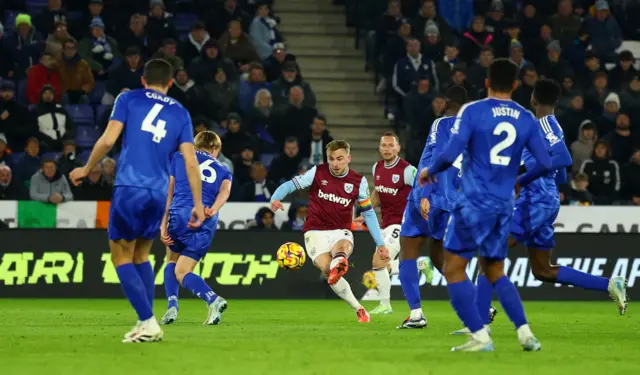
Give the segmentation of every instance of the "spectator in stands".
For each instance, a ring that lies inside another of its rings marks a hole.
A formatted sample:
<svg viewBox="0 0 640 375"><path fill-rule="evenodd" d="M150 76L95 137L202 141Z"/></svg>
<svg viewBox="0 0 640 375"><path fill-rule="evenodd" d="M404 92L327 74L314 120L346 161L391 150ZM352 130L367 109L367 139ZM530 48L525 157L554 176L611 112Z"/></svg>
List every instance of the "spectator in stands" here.
<svg viewBox="0 0 640 375"><path fill-rule="evenodd" d="M435 23L431 22L427 22L425 29L423 42L421 50L422 55L428 59L435 62L443 60L444 54L444 43L441 42L439 30Z"/></svg>
<svg viewBox="0 0 640 375"><path fill-rule="evenodd" d="M604 109L602 110L601 115L597 118L596 122L598 133L602 137L614 131L616 127L616 118L620 110L620 101L619 96L615 93L609 93L604 101ZM597 112L593 113L596 114Z"/></svg>
<svg viewBox="0 0 640 375"><path fill-rule="evenodd" d="M375 40L372 53L375 60L385 50L387 41L396 33L402 19L401 5L401 1L397 0L388 0L388 6L386 11L378 22L375 32Z"/></svg>
<svg viewBox="0 0 640 375"><path fill-rule="evenodd" d="M278 144L283 144L284 140L289 136L293 136L300 139L307 134L309 126L318 112L315 108L304 106L304 92L302 88L295 86L289 90L289 106L284 110L275 116L271 133Z"/></svg>
<svg viewBox="0 0 640 375"><path fill-rule="evenodd" d="M67 39L72 38L68 31L68 26L62 19L56 22L54 31L48 35L45 44L45 53L50 53L57 59L61 58L62 54L63 44Z"/></svg>
<svg viewBox="0 0 640 375"><path fill-rule="evenodd" d="M308 202L295 202L290 205L288 212L288 216L289 220L282 225L280 229L290 231L300 231L303 229L308 213Z"/></svg>
<svg viewBox="0 0 640 375"><path fill-rule="evenodd" d="M552 34L554 39L558 40L563 48L568 46L577 36L582 23L581 17L574 13L572 0L560 0L558 3L558 12L552 16L550 21L552 29Z"/></svg>
<svg viewBox="0 0 640 375"><path fill-rule="evenodd" d="M4 133L0 133L0 165L8 165L12 164L12 160L10 159L12 152L8 147L8 141Z"/></svg>
<svg viewBox="0 0 640 375"><path fill-rule="evenodd" d="M96 164L83 181L80 186L76 187L73 194L76 201L109 201L111 198L113 187L106 182L102 176L102 167L100 164Z"/></svg>
<svg viewBox="0 0 640 375"><path fill-rule="evenodd" d="M268 58L272 52L272 46L277 43L276 36L276 29L277 21L269 16L269 5L265 3L259 3L256 10L256 15L251 23L250 30L250 35L255 45L258 54L261 60Z"/></svg>
<svg viewBox="0 0 640 375"><path fill-rule="evenodd" d="M463 35L460 47L461 51L461 58L468 64L474 63L483 49L489 46L493 40L493 35L485 30L485 18L481 15L474 16L471 28L466 32Z"/></svg>
<svg viewBox="0 0 640 375"><path fill-rule="evenodd" d="M16 17L15 24L16 32L12 35L4 38L3 43L14 65L14 74L13 78L19 80L26 77L29 69L33 66L35 62L39 61L43 46L43 40L41 35L32 24L30 15L26 14L20 14Z"/></svg>
<svg viewBox="0 0 640 375"><path fill-rule="evenodd" d="M562 126L565 137L565 141L568 148L573 142L577 140L580 133L580 126L587 118L587 112L584 108L584 100L582 95L578 92L574 92L574 94L568 98L570 101L570 107L557 114L559 122Z"/></svg>
<svg viewBox="0 0 640 375"><path fill-rule="evenodd" d="M587 174L583 173L577 173L570 183L569 185L564 185L560 187L560 199L562 205L568 205L589 206L594 204L594 199L592 194L587 189L589 186L589 178Z"/></svg>
<svg viewBox="0 0 640 375"><path fill-rule="evenodd" d="M415 88L407 96L404 101L404 110L407 121L411 129L418 129L425 126L431 119L431 103L435 95L434 91L430 88L430 82L428 77L422 75L419 79Z"/></svg>
<svg viewBox="0 0 640 375"><path fill-rule="evenodd" d="M457 66L452 70L451 77L451 85L455 85L463 87L468 92L468 96L470 100L475 100L475 97L473 95L473 88L467 81L466 70L461 67Z"/></svg>
<svg viewBox="0 0 640 375"><path fill-rule="evenodd" d="M275 215L273 211L267 207L264 207L259 209L255 216L255 219L247 225L247 230L261 231L268 230L274 231L278 231L275 221L274 217Z"/></svg>
<svg viewBox="0 0 640 375"><path fill-rule="evenodd" d="M494 59L494 54L491 47L485 47L482 51L478 62L473 64L468 70L468 75L467 79L468 81L474 89L473 96L482 98L486 96L486 91L485 82L487 75L488 68Z"/></svg>
<svg viewBox="0 0 640 375"><path fill-rule="evenodd" d="M626 50L619 53L618 58L618 62L615 67L609 71L609 87L615 91L619 91L627 87L631 80L639 74L638 70L633 66L635 59L631 51Z"/></svg>
<svg viewBox="0 0 640 375"><path fill-rule="evenodd" d="M300 155L305 159L307 159L312 166L323 164L326 162L326 145L334 140L327 129L327 118L322 114L317 114L313 119L310 129L305 136L301 138L300 147Z"/></svg>
<svg viewBox="0 0 640 375"><path fill-rule="evenodd" d="M171 13L166 12L163 0L150 0L150 11L145 28L145 33L148 39L148 46L150 51L156 51L160 48L163 41L167 39L172 39L176 40L179 36L173 23L173 17Z"/></svg>
<svg viewBox="0 0 640 375"><path fill-rule="evenodd" d="M224 146L223 152L228 158L232 158L241 153L246 144L252 144L252 139L250 135L242 129L242 119L238 113L228 113L226 132L221 138Z"/></svg>
<svg viewBox="0 0 640 375"><path fill-rule="evenodd" d="M520 38L521 31L520 26L517 21L513 20L507 20L504 32L500 32L494 33L495 37L492 43L499 56L506 56L510 54L510 50L513 44L518 43L523 50L522 44Z"/></svg>
<svg viewBox="0 0 640 375"><path fill-rule="evenodd" d="M383 53L383 70L382 72L384 79L390 82L396 62L406 56L407 50L407 43L412 37L411 33L412 31L412 27L408 21L403 18L400 23L397 34L390 37ZM424 38L424 35L419 38Z"/></svg>
<svg viewBox="0 0 640 375"><path fill-rule="evenodd" d="M546 54L547 58L538 64L539 67L538 72L543 78L555 80L557 82L561 83L564 77L569 73L571 68L567 62L563 59L561 57L562 50L559 42L555 40L550 42L547 46Z"/></svg>
<svg viewBox="0 0 640 375"><path fill-rule="evenodd" d="M221 36L218 41L221 52L227 57L234 61L239 71L246 72L250 69L250 63L255 62L259 63L261 59L257 52L249 35L244 32L240 21L232 20L229 24L227 30Z"/></svg>
<svg viewBox="0 0 640 375"><path fill-rule="evenodd" d="M223 70L228 80L237 80L237 74L233 62L225 57L221 54L217 42L211 38L209 41L205 43L201 56L194 59L189 67L189 75L197 84L202 85L215 81L215 77L219 69Z"/></svg>
<svg viewBox="0 0 640 375"><path fill-rule="evenodd" d="M134 14L130 17L129 26L126 30L121 32L117 40L120 47L125 50L130 47L137 47L141 53L141 56L145 59L151 56L153 49L152 51L149 45L149 41L145 29L145 16L138 14Z"/></svg>
<svg viewBox="0 0 640 375"><path fill-rule="evenodd" d="M300 153L300 149L298 139L294 137L290 137L285 140L283 151L280 155L273 160L270 166L270 170L268 175L268 179L278 184L285 182L296 176L299 166L303 159L302 155Z"/></svg>
<svg viewBox="0 0 640 375"><path fill-rule="evenodd" d="M95 84L93 74L90 66L87 61L81 58L77 51L77 44L75 40L69 39L64 44L62 60L57 63L60 74L63 97L63 101L70 104L89 103L88 95L94 88Z"/></svg>
<svg viewBox="0 0 640 375"><path fill-rule="evenodd" d="M35 134L34 123L30 117L27 108L21 103L16 100L15 93L15 86L12 81L4 80L0 85L0 132L6 135L9 147L15 150L20 149L25 143L27 139Z"/></svg>
<svg viewBox="0 0 640 375"><path fill-rule="evenodd" d="M30 196L31 200L54 204L55 205L73 200L73 196L67 178L58 171L56 163L50 159L44 159L41 164L41 168L31 177L30 188Z"/></svg>
<svg viewBox="0 0 640 375"><path fill-rule="evenodd" d="M214 39L218 39L225 31L230 21L235 20L240 21L243 30L248 30L249 23L251 22L252 17L248 14L237 4L237 0L224 0L220 6L214 6L210 7L210 11L204 18L208 30Z"/></svg>
<svg viewBox="0 0 640 375"><path fill-rule="evenodd" d="M28 199L28 194L26 194L26 189L23 184L21 184L13 179L11 167L0 163L0 200L19 200Z"/></svg>
<svg viewBox="0 0 640 375"><path fill-rule="evenodd" d="M255 94L261 89L270 89L270 83L266 81L266 76L263 68L261 64L256 62L257 63L251 63L248 72L247 80L241 80L240 82L238 99L240 109L245 113L249 111L253 104L255 98Z"/></svg>
<svg viewBox="0 0 640 375"><path fill-rule="evenodd" d="M573 161L573 165L572 169L573 173L578 172L584 161L590 159L596 142L598 141L597 127L593 121L586 119L581 124L579 128L578 139L571 144L571 152Z"/></svg>
<svg viewBox="0 0 640 375"><path fill-rule="evenodd" d="M615 51L621 44L623 40L622 32L615 18L611 16L608 4L606 0L597 0L595 6L596 13L595 17L587 16L586 22L589 28L592 44L592 51L602 60L606 62L615 62L617 56Z"/></svg>
<svg viewBox="0 0 640 375"><path fill-rule="evenodd" d="M36 28L46 35L54 31L55 26L58 22L62 22L68 25L70 20L66 12L62 7L62 0L48 0L48 4L47 8L36 17L34 21Z"/></svg>
<svg viewBox="0 0 640 375"><path fill-rule="evenodd" d="M4 26L0 21L0 78L9 78L13 76L13 62L10 55L6 50L3 39L4 33Z"/></svg>
<svg viewBox="0 0 640 375"><path fill-rule="evenodd" d="M505 30L507 23L504 17L505 16L504 7L502 0L492 0L490 7L487 13L486 22L486 30L494 35L494 38Z"/></svg>
<svg viewBox="0 0 640 375"><path fill-rule="evenodd" d="M539 37L542 24L542 20L540 15L536 8L537 2L536 0L524 0L523 6L522 17L518 17L518 23L520 24L522 32L521 39L525 49L529 53L529 46Z"/></svg>
<svg viewBox="0 0 640 375"><path fill-rule="evenodd" d="M55 92L52 86L48 85L44 85L42 89L40 102L36 107L37 122L39 131L38 136L42 152L61 152L63 147L63 141L75 138L76 129L74 124L66 109L55 101Z"/></svg>
<svg viewBox="0 0 640 375"><path fill-rule="evenodd" d="M234 190L232 187L232 191L236 191L242 186L246 183L251 182L251 167L255 159L255 153L251 144L245 144L242 148L239 157L231 158L235 161L233 162L234 167L233 182L236 187ZM223 145L224 148L224 142Z"/></svg>
<svg viewBox="0 0 640 375"><path fill-rule="evenodd" d="M436 69L438 80L443 91L451 85L451 79L454 68L466 69L466 64L459 57L460 52L458 46L453 43L447 45L444 52L444 58L440 61L436 63Z"/></svg>
<svg viewBox="0 0 640 375"><path fill-rule="evenodd" d="M195 83L188 75L187 71L183 68L176 71L173 87L180 90L184 95L185 101L181 102L190 113L198 113L200 110L200 101L199 101L201 92L200 87L196 87Z"/></svg>
<svg viewBox="0 0 640 375"><path fill-rule="evenodd" d="M635 150L631 157L630 161L623 167L623 176L624 198L628 200L631 200L634 205L640 206L640 150Z"/></svg>
<svg viewBox="0 0 640 375"><path fill-rule="evenodd" d="M420 50L420 42L415 39L411 39L407 44L407 55L396 63L393 74L392 83L394 89L398 100L398 105L402 107L402 100L412 89L418 77L427 76L431 85L436 91L439 87L436 75L435 64L421 55Z"/></svg>
<svg viewBox="0 0 640 375"><path fill-rule="evenodd" d="M587 106L594 116L598 116L602 111L607 98L613 100L613 96L610 97L611 92L608 88L608 79L607 74L603 71L599 71L593 76L592 85L587 91L585 98ZM613 113L611 120L617 111L613 111Z"/></svg>
<svg viewBox="0 0 640 375"><path fill-rule="evenodd" d="M62 152L57 161L58 169L62 175L68 178L71 171L75 168L80 167L84 165L83 161L78 158L77 149L75 142L71 139L63 141Z"/></svg>
<svg viewBox="0 0 640 375"><path fill-rule="evenodd" d="M581 91L577 88L575 84L573 75L571 71L563 76L561 81L559 82L561 87L561 96L558 103L557 107L557 112L560 113L565 110L571 108L571 99L577 95L581 95Z"/></svg>
<svg viewBox="0 0 640 375"><path fill-rule="evenodd" d="M211 38L203 22L201 21L196 21L192 26L186 40L181 43L179 49L180 55L184 61L185 68L189 66L192 60L201 55L204 46Z"/></svg>
<svg viewBox="0 0 640 375"><path fill-rule="evenodd" d="M118 18L117 13L122 11L118 9L117 4L110 3L110 8L105 11L103 0L89 0L86 11L85 10L82 20L78 24L82 34L88 33L85 30L86 25L90 24L93 19L99 18L105 23L105 33L108 35L115 35L116 27L118 23ZM110 9L113 12L109 12Z"/></svg>
<svg viewBox="0 0 640 375"><path fill-rule="evenodd" d="M278 186L275 182L267 179L267 169L261 162L254 162L251 167L251 177L252 181L244 184L240 190L238 190L238 198L237 200L245 202L269 202L273 193L274 193Z"/></svg>
<svg viewBox="0 0 640 375"><path fill-rule="evenodd" d="M277 43L273 45L272 54L262 62L268 81L271 82L277 79L281 76L282 72L281 68L284 62L291 61L295 63L296 60L294 55L286 51L284 43ZM296 63L297 71L300 72L299 66Z"/></svg>
<svg viewBox="0 0 640 375"><path fill-rule="evenodd" d="M273 144L274 140L269 132L272 123L273 107L273 102L271 94L268 89L261 89L256 94L253 107L246 117L245 123L247 124L246 129L250 132L259 136L261 140L269 144Z"/></svg>
<svg viewBox="0 0 640 375"><path fill-rule="evenodd" d="M138 47L133 46L127 48L125 51L124 63L117 68L109 75L106 87L106 91L102 99L102 105L112 105L119 94L130 90L142 88L141 80L143 69L142 59Z"/></svg>
<svg viewBox="0 0 640 375"><path fill-rule="evenodd" d="M600 205L609 205L617 198L620 191L621 180L619 166L616 161L611 159L611 149L607 142L600 140L595 145L592 157L584 161L579 171L585 173L589 178L590 191L593 195L595 204Z"/></svg>
<svg viewBox="0 0 640 375"><path fill-rule="evenodd" d="M453 30L459 34L462 34L472 24L474 15L474 7L473 0L458 0L454 1L446 0L439 0L438 4L439 12L446 22Z"/></svg>
<svg viewBox="0 0 640 375"><path fill-rule="evenodd" d="M31 137L26 142L25 151L15 163L12 168L15 170L14 177L16 179L24 185L29 186L31 178L39 169L41 163L39 155L40 149L39 142L36 137Z"/></svg>
<svg viewBox="0 0 640 375"><path fill-rule="evenodd" d="M182 58L177 55L177 40L170 38L168 38L162 41L161 48L157 52L152 55L152 58L158 58L163 59L169 62L173 68L174 72L180 69L184 68L184 62Z"/></svg>
<svg viewBox="0 0 640 375"><path fill-rule="evenodd" d="M512 96L513 100L514 100L524 107L530 109L531 105L530 102L534 87L538 79L537 72L533 66L526 66L520 73L521 80L520 84L514 92Z"/></svg>
<svg viewBox="0 0 640 375"><path fill-rule="evenodd" d="M102 160L100 164L102 168L102 180L110 186L113 186L115 181L116 163L114 159L107 157Z"/></svg>
<svg viewBox="0 0 640 375"><path fill-rule="evenodd" d="M228 114L238 108L238 101L239 87L237 81L229 80L226 73L222 68L218 68L215 77L215 81L206 83L202 86L206 103L212 104L208 108L204 108L201 112L205 114L210 118L218 122L226 119Z"/></svg>
<svg viewBox="0 0 640 375"><path fill-rule="evenodd" d="M593 82L597 73L604 72L602 68L600 63L600 59L590 51L586 51L584 57L584 62L581 68L577 70L578 78L578 82L581 82L582 90L587 91L593 86Z"/></svg>
<svg viewBox="0 0 640 375"><path fill-rule="evenodd" d="M588 26L584 22L580 29L576 38L564 49L563 58L568 61L572 69L578 71L584 66L585 56L587 49L591 43L591 38L589 34Z"/></svg>
<svg viewBox="0 0 640 375"><path fill-rule="evenodd" d="M291 60L282 64L282 76L271 84L270 90L274 104L274 110L282 110L288 106L289 91L292 87L299 86L304 91L304 97L303 106L316 108L316 97L310 85L299 76L297 70L297 64Z"/></svg>
<svg viewBox="0 0 640 375"><path fill-rule="evenodd" d="M640 121L640 74L636 74L638 75L633 76L629 83L628 87L622 90L620 94L621 105L623 110L627 111L631 116L633 122Z"/></svg>
<svg viewBox="0 0 640 375"><path fill-rule="evenodd" d="M623 112L618 112L615 121L615 129L609 133L605 135L602 139L610 145L612 158L614 160L620 165L622 165L628 161L637 145L631 134L631 123L629 115Z"/></svg>
<svg viewBox="0 0 640 375"><path fill-rule="evenodd" d="M105 34L104 30L105 26L101 18L94 18L89 25L92 34L86 37L81 40L78 46L78 54L88 63L91 68L95 78L99 80L106 78L107 71L111 68L115 66L116 62L121 60L122 58L118 45L115 39Z"/></svg>
<svg viewBox="0 0 640 375"><path fill-rule="evenodd" d="M524 58L524 50L522 45L519 41L515 41L510 44L509 49L509 60L519 67L519 69L523 69L523 68L532 64Z"/></svg>
<svg viewBox="0 0 640 375"><path fill-rule="evenodd" d="M534 39L529 41L527 46L525 44L525 50L527 50L528 56L532 56L532 58L534 65L539 66L541 62L545 60L547 56L547 47L550 42L553 41L551 25L545 23L541 25L539 31L539 35Z"/></svg>
<svg viewBox="0 0 640 375"><path fill-rule="evenodd" d="M440 33L441 40L446 44L452 43L453 37L452 29L444 18L436 13L436 0L424 0L417 15L411 20L411 29L413 36L420 40L422 40L425 36L425 25L430 21L436 25Z"/></svg>

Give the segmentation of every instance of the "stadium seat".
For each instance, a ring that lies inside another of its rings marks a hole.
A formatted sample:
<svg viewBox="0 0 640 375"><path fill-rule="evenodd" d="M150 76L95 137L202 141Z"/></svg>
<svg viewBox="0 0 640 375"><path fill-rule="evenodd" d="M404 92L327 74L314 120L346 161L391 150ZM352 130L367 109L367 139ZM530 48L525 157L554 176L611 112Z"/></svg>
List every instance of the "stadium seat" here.
<svg viewBox="0 0 640 375"><path fill-rule="evenodd" d="M83 125L85 126L78 126L76 134L76 139L75 139L77 146L84 148L89 148L93 146L100 135L97 129L93 126L89 126Z"/></svg>
<svg viewBox="0 0 640 375"><path fill-rule="evenodd" d="M103 105L98 105L96 109L96 123L99 123L105 117L105 113L110 112L112 108L111 106Z"/></svg>
<svg viewBox="0 0 640 375"><path fill-rule="evenodd" d="M265 153L260 155L260 162L266 166L268 169L274 158L278 155L274 153Z"/></svg>
<svg viewBox="0 0 640 375"><path fill-rule="evenodd" d="M5 13L3 20L3 24L5 32L5 33L10 34L13 29L15 24L15 20L16 16L20 13L19 11L11 10L6 10Z"/></svg>
<svg viewBox="0 0 640 375"><path fill-rule="evenodd" d="M90 156L92 150L89 148L82 151L78 154L78 158L81 162L86 163L88 160Z"/></svg>
<svg viewBox="0 0 640 375"><path fill-rule="evenodd" d="M95 117L93 109L90 105L83 104L79 105L69 105L65 107L73 120L77 125L94 126L95 124Z"/></svg>
<svg viewBox="0 0 640 375"><path fill-rule="evenodd" d="M68 14L69 19L73 22L74 21L78 21L82 19L83 15L84 14L80 11L69 11Z"/></svg>
<svg viewBox="0 0 640 375"><path fill-rule="evenodd" d="M174 19L176 30L181 33L184 32L189 32L193 23L197 20L197 15L192 13L179 13L175 15Z"/></svg>
<svg viewBox="0 0 640 375"><path fill-rule="evenodd" d="M50 159L57 160L61 153L57 152L47 152L45 153L44 153L40 156L44 159Z"/></svg>
<svg viewBox="0 0 640 375"><path fill-rule="evenodd" d="M48 0L26 0L26 4L29 12L29 14L35 14L39 13L46 8L48 4Z"/></svg>
<svg viewBox="0 0 640 375"><path fill-rule="evenodd" d="M89 93L89 99L91 104L100 104L106 90L106 82L102 81L97 81L96 80L94 89Z"/></svg>

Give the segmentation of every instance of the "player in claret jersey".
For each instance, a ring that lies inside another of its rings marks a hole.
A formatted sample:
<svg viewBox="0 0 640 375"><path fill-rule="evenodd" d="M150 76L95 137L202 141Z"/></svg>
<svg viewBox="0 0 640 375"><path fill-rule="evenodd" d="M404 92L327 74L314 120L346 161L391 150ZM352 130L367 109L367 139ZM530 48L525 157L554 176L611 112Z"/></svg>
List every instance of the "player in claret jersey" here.
<svg viewBox="0 0 640 375"><path fill-rule="evenodd" d="M349 284L343 277L349 269L348 258L353 251L354 239L351 230L354 205L356 201L363 212L367 227L376 244L382 260L387 260L389 255L384 243L377 217L371 205L369 190L366 179L348 167L351 160L350 146L346 141L335 140L326 145L328 163L315 166L302 175L295 177L280 186L274 193L271 200L271 206L274 211L283 209L281 200L294 191L309 188L309 206L308 215L303 229L307 254L313 262L327 277L328 283L336 294L348 303L356 312L358 321L364 323L371 321L369 314L360 304L354 295Z"/></svg>
<svg viewBox="0 0 640 375"><path fill-rule="evenodd" d="M398 263L396 258L400 251L400 244L399 239L402 219L408 196L413 185L417 169L399 156L400 148L399 139L394 133L388 132L380 138L379 151L383 159L374 164L372 171L374 187L371 199L373 208L380 206L382 217L383 238L389 251L389 260L382 260L379 253L375 251L372 264L380 298L380 305L373 310L370 314L391 314L390 295L391 283L389 270L394 275L398 270Z"/></svg>
<svg viewBox="0 0 640 375"><path fill-rule="evenodd" d="M184 224L198 228L206 217L202 201L200 173L193 143L193 128L188 111L178 102L166 94L173 81L173 69L169 63L160 59L154 59L145 64L142 81L145 88L121 93L116 99L107 128L96 144L86 165L71 172L70 179L76 186L110 150L122 132L123 134L122 151L118 162L115 185L111 202L108 229L111 258L125 294L139 317L135 327L125 335L125 342L152 342L162 340L163 333L152 311L155 285L155 275L148 258L153 241L158 236L166 202L171 158L178 149L182 152L186 173L193 198L193 217L198 219Z"/></svg>

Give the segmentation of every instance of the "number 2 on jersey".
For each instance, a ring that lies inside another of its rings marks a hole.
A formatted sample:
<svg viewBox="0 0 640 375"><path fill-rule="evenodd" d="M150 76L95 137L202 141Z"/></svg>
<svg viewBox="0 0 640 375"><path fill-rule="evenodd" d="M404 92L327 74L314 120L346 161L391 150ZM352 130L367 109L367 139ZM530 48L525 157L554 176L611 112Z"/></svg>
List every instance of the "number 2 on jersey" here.
<svg viewBox="0 0 640 375"><path fill-rule="evenodd" d="M217 178L217 174L214 168L211 167L211 164L214 163L214 160L207 160L205 161L199 165L201 176L202 181L206 182L207 183L213 183L215 182ZM209 173L205 173L206 170Z"/></svg>
<svg viewBox="0 0 640 375"><path fill-rule="evenodd" d="M493 131L493 135L500 136L504 133L506 133L506 137L501 141L491 148L490 153L490 163L495 165L506 166L510 165L511 157L509 156L500 155L500 153L509 147L515 142L517 133L515 127L510 123L506 122L502 122L497 124Z"/></svg>
<svg viewBox="0 0 640 375"><path fill-rule="evenodd" d="M163 138L168 134L165 128L166 121L156 118L162 109L163 109L164 105L156 103L149 112L143 120L141 130L153 134L153 142L160 143ZM153 122L157 119L155 126Z"/></svg>

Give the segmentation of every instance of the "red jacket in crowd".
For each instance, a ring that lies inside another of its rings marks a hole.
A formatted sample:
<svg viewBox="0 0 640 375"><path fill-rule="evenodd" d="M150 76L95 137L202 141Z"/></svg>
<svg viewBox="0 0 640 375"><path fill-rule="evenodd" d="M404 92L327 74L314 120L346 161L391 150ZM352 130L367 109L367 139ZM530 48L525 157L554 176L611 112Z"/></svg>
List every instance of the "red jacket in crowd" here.
<svg viewBox="0 0 640 375"><path fill-rule="evenodd" d="M56 102L59 104L62 96L61 89L61 78L60 73L56 70L51 70L41 64L39 64L32 67L28 73L27 82L27 99L29 104L39 104L41 91L43 85L48 84L52 85L54 89Z"/></svg>

